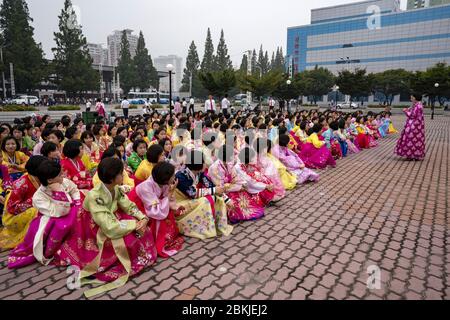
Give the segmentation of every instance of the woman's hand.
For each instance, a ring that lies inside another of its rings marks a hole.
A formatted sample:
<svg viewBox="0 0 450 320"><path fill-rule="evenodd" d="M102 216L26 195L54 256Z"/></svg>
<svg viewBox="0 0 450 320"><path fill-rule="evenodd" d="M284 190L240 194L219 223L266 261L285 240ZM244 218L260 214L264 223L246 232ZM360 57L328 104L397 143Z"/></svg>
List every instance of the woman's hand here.
<svg viewBox="0 0 450 320"><path fill-rule="evenodd" d="M56 192L60 192L64 191L64 189L61 183L56 182L56 183L49 184L48 187L51 191Z"/></svg>
<svg viewBox="0 0 450 320"><path fill-rule="evenodd" d="M177 187L178 183L178 179L176 179L173 181L174 182L170 184L169 191L170 193L174 192Z"/></svg>
<svg viewBox="0 0 450 320"><path fill-rule="evenodd" d="M143 236L149 220L148 219L145 219L138 221L136 225L136 232L141 236Z"/></svg>
<svg viewBox="0 0 450 320"><path fill-rule="evenodd" d="M274 188L273 185L267 185L266 188L268 191L272 192Z"/></svg>
<svg viewBox="0 0 450 320"><path fill-rule="evenodd" d="M0 203L4 205L5 203L5 198L2 196L0 196Z"/></svg>
<svg viewBox="0 0 450 320"><path fill-rule="evenodd" d="M215 193L215 194L219 196L223 195L224 191L224 188L220 186L218 186L217 188L216 186Z"/></svg>

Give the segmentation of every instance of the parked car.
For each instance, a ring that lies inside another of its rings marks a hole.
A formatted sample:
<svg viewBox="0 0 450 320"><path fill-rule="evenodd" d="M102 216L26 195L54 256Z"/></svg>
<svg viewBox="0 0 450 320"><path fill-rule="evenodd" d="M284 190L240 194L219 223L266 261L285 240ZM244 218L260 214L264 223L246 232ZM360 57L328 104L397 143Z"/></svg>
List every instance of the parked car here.
<svg viewBox="0 0 450 320"><path fill-rule="evenodd" d="M132 99L131 101L130 99L130 104L133 105L143 105L147 102L143 99Z"/></svg>
<svg viewBox="0 0 450 320"><path fill-rule="evenodd" d="M359 107L359 105L353 102L349 103L351 102L344 102L346 103L341 103L337 104L337 108L340 109L358 109Z"/></svg>
<svg viewBox="0 0 450 320"><path fill-rule="evenodd" d="M33 105L38 106L39 104L39 98L35 96L31 96L21 95L22 96L17 96L17 97L11 100L11 104L16 105Z"/></svg>

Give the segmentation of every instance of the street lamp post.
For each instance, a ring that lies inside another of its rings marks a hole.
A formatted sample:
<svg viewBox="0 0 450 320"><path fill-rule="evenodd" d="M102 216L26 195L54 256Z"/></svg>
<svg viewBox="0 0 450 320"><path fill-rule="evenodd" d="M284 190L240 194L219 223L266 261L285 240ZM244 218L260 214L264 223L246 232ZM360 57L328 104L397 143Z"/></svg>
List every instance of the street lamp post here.
<svg viewBox="0 0 450 320"><path fill-rule="evenodd" d="M340 88L339 86L335 85L334 89L335 95L335 100L334 100L336 108L337 110L337 102L338 96L338 92Z"/></svg>
<svg viewBox="0 0 450 320"><path fill-rule="evenodd" d="M169 73L169 107L170 117L172 117L172 75L174 68L175 67L171 64L168 64L166 67Z"/></svg>
<svg viewBox="0 0 450 320"><path fill-rule="evenodd" d="M291 110L290 109L291 105L289 100L287 103L288 103L287 108L289 114ZM293 83L292 82L289 78L286 82L287 86L289 86Z"/></svg>
<svg viewBox="0 0 450 320"><path fill-rule="evenodd" d="M432 107L432 113L431 117L432 121L434 119L435 109L435 96L433 96ZM434 86L437 89L439 87L439 83L435 83Z"/></svg>

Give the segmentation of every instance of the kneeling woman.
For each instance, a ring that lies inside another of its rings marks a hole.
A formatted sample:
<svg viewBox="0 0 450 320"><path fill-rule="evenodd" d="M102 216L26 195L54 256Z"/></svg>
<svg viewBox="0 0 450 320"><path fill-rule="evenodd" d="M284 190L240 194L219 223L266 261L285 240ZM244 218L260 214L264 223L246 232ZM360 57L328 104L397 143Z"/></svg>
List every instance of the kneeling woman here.
<svg viewBox="0 0 450 320"><path fill-rule="evenodd" d="M123 183L123 162L119 159L112 157L101 161L98 168L98 173L101 183L87 194L83 204L83 208L78 212L77 220L70 237L66 240L55 258L55 263L62 266L73 265L82 269L81 276L82 284L91 282L84 278L94 276L98 280L106 285L86 291L84 296L89 297L121 286L125 284L130 276L135 275L155 262L157 255L151 231L147 226L148 219L125 194L120 187Z"/></svg>
<svg viewBox="0 0 450 320"><path fill-rule="evenodd" d="M150 220L149 224L155 237L155 242L158 255L164 258L167 258L174 255L181 250L184 240L180 235L175 220L175 216L183 212L183 207L178 208L175 202L170 200L176 187L175 172L175 167L171 164L167 162L160 162L152 169L152 176L135 188L129 195L130 200L135 203L141 211L145 213Z"/></svg>
<svg viewBox="0 0 450 320"><path fill-rule="evenodd" d="M8 259L8 268L20 268L31 264L37 261L45 265L49 264L74 225L76 215L80 208L81 203L80 198L80 193L73 182L64 178L60 164L54 161L46 160L39 165L38 172L38 178L41 183L41 185L32 198L33 206L37 209L39 214L31 223L23 243L12 251Z"/></svg>
<svg viewBox="0 0 450 320"><path fill-rule="evenodd" d="M205 167L204 156L202 152L197 150L191 150L188 154L186 168L176 174L178 182L175 198L177 204L185 208L184 214L176 218L178 227L181 233L187 236L201 239L212 238L220 234L227 236L232 233L233 227L228 225L227 212L227 204L232 204L231 200L224 195L224 187L216 186L204 173Z"/></svg>

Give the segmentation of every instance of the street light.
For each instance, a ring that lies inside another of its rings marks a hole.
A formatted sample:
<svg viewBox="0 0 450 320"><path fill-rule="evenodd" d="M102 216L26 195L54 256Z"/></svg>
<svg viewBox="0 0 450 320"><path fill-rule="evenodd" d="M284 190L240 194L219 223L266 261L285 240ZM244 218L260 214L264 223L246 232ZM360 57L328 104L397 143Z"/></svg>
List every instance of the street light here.
<svg viewBox="0 0 450 320"><path fill-rule="evenodd" d="M174 68L175 67L171 64L168 64L166 67L169 73L169 105L170 117L172 117L172 75Z"/></svg>
<svg viewBox="0 0 450 320"><path fill-rule="evenodd" d="M432 113L431 117L432 121L434 119L435 109L435 96L433 96L432 107ZM439 87L439 83L435 83L434 86L437 89Z"/></svg>
<svg viewBox="0 0 450 320"><path fill-rule="evenodd" d="M335 97L335 101L334 99L336 107L337 109L338 90L339 92L340 87L337 85L335 85L334 87Z"/></svg>
<svg viewBox="0 0 450 320"><path fill-rule="evenodd" d="M291 85L291 83L292 83L290 79L289 78L286 82L287 85Z"/></svg>

